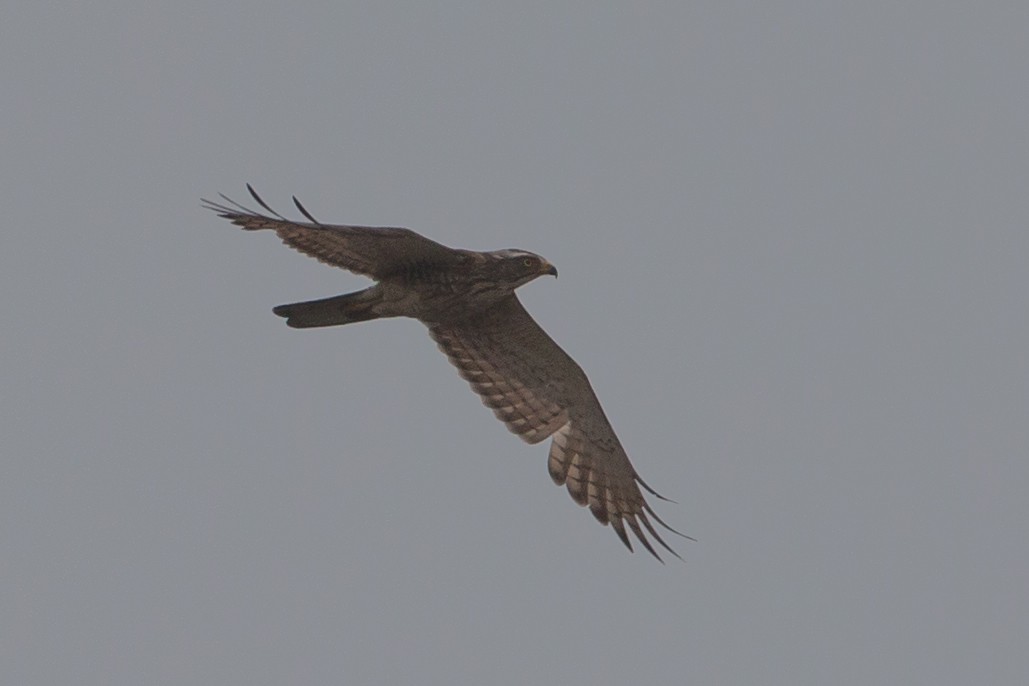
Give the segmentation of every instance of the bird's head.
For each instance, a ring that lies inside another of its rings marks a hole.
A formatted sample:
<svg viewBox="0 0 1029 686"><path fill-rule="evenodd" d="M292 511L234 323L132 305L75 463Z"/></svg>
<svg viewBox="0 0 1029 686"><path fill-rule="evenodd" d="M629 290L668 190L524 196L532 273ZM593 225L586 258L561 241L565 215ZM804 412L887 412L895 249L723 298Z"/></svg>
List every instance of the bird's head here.
<svg viewBox="0 0 1029 686"><path fill-rule="evenodd" d="M495 267L497 276L507 285L514 289L540 276L547 275L557 276L557 269L543 257L527 251L516 249L507 249L493 252L492 254L497 260Z"/></svg>

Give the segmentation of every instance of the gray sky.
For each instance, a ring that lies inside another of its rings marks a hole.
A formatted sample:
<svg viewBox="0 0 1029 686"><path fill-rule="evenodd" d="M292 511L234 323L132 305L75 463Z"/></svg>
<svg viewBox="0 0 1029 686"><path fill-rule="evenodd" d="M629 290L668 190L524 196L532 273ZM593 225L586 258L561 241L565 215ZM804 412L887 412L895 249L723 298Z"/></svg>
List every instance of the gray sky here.
<svg viewBox="0 0 1029 686"><path fill-rule="evenodd" d="M168 3L15 3L0 22L0 191L5 227L0 236L0 388L0 666L9 684L555 683L830 684L1018 684L1029 674L1029 317L1029 80L1026 3L656 3L645 8L587 3L178 2ZM546 476L546 447L523 445L490 416L415 322L395 320L313 331L292 331L270 312L273 305L356 290L368 282L289 251L270 235L243 233L199 207L219 190L243 200L247 180L283 211L295 192L322 221L407 226L456 248L526 248L550 258L562 275L522 289L525 305L585 369L641 475L678 504L660 503L658 514L699 541L676 541L686 565L630 554Z"/></svg>

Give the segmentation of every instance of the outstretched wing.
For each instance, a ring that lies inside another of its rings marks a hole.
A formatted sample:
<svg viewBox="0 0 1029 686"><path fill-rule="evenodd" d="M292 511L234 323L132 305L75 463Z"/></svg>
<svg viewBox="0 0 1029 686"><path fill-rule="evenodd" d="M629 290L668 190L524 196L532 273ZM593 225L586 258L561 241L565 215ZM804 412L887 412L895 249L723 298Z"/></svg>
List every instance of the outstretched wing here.
<svg viewBox="0 0 1029 686"><path fill-rule="evenodd" d="M222 195L225 204L203 200L203 206L246 230L272 229L290 247L328 264L377 279L381 279L418 265L429 264L443 266L460 261L461 253L404 228L370 227L322 224L313 218L294 196L294 202L299 210L311 223L301 223L287 220L269 207L248 183L247 188L256 202L270 214L265 215L245 207Z"/></svg>
<svg viewBox="0 0 1029 686"><path fill-rule="evenodd" d="M643 496L640 487L661 498L640 479L612 429L582 369L540 328L513 294L495 306L461 323L431 324L429 333L482 400L509 429L531 444L553 436L548 465L551 476L558 485L564 484L575 502L588 507L600 523L610 524L631 552L632 546L625 529L626 524L649 552L660 559L643 530L673 555L678 556L659 535L649 518L680 536L657 516Z"/></svg>

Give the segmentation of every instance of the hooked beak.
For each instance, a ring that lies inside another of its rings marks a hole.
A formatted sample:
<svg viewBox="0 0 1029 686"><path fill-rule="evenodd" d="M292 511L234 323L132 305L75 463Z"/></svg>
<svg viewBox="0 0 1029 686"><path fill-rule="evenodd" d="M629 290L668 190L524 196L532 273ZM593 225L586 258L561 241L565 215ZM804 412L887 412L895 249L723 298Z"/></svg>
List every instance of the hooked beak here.
<svg viewBox="0 0 1029 686"><path fill-rule="evenodd" d="M548 261L544 260L541 266L541 273L551 275L557 278L558 272L555 266Z"/></svg>

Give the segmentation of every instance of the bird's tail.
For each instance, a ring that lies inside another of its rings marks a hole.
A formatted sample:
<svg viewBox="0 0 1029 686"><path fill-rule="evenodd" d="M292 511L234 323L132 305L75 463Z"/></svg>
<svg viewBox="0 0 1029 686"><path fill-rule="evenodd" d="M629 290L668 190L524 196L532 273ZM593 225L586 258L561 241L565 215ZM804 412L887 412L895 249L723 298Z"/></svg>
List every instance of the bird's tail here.
<svg viewBox="0 0 1029 686"><path fill-rule="evenodd" d="M361 291L317 300L281 305L272 309L275 314L285 318L288 326L295 328L308 328L333 326L379 318L380 315L373 311L373 307L380 301L374 286Z"/></svg>

